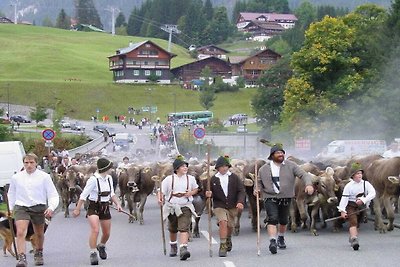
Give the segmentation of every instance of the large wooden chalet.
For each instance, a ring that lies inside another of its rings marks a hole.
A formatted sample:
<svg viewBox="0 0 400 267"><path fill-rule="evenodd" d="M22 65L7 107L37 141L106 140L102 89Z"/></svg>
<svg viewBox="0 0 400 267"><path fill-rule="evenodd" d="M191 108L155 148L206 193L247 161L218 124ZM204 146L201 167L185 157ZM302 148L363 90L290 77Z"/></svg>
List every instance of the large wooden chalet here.
<svg viewBox="0 0 400 267"><path fill-rule="evenodd" d="M165 50L150 40L147 40L139 43L130 43L128 47L117 50L115 55L109 56L109 70L113 72L113 80L118 83L146 83L152 81L157 80L157 83L161 83L166 84L171 82L170 62L172 58L176 56L176 55Z"/></svg>
<svg viewBox="0 0 400 267"><path fill-rule="evenodd" d="M226 54L228 54L230 52L226 50L215 45L207 45L197 48L196 50L198 54L198 59L203 59L207 57L213 56L222 59L226 59Z"/></svg>
<svg viewBox="0 0 400 267"><path fill-rule="evenodd" d="M284 30L289 29L294 27L297 21L297 17L293 14L287 14L265 13L259 13L241 12L236 23L237 29L242 32L251 34L251 38L259 41L263 41L274 36L283 32Z"/></svg>
<svg viewBox="0 0 400 267"><path fill-rule="evenodd" d="M265 49L253 55L246 57L230 57L229 60L231 64L232 70L232 76L239 76L244 78L245 80L246 87L252 87L257 85L257 81L263 73L265 71L272 67L281 57L281 55L269 49Z"/></svg>
<svg viewBox="0 0 400 267"><path fill-rule="evenodd" d="M210 68L213 76L219 76L225 78L231 78L232 73L231 72L231 68L230 63L217 57L212 56L207 58L183 65L179 67L171 69L171 71L177 79L179 79L185 85L190 84L193 80L197 80L201 78L201 73L206 66Z"/></svg>

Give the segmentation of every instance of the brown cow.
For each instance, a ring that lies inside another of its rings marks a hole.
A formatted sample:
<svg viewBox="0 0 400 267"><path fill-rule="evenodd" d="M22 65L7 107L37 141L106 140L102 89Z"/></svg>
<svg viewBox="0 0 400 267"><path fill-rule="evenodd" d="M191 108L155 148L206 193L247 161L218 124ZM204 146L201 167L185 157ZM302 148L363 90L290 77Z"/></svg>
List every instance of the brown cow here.
<svg viewBox="0 0 400 267"><path fill-rule="evenodd" d="M302 226L302 228L306 228L306 223L308 216L307 217L306 206L307 206L311 209L311 213L310 217L311 219L310 230L313 235L317 236L318 234L316 227L316 218L319 213L320 206L329 205L335 205L338 203L338 199L335 194L336 183L333 177L334 170L329 166L325 171L321 173L317 176L313 174L311 174L313 177L312 181L315 189L314 195L308 196L305 192L305 184L303 179L296 178L295 183L295 199L292 201L290 210L291 220L291 232L297 232L297 228L296 217L297 211L299 212Z"/></svg>
<svg viewBox="0 0 400 267"><path fill-rule="evenodd" d="M140 178L140 169L137 165L133 165L128 168L124 168L120 173L118 178L120 191L121 206L125 208L125 198L129 206L128 207L129 211L132 216L129 217L129 223L133 223L134 220L137 220L137 214L133 214L134 204L133 202L134 196L133 194L139 190L137 183Z"/></svg>
<svg viewBox="0 0 400 267"><path fill-rule="evenodd" d="M384 233L387 231L391 231L395 228L393 224L394 218L394 210L392 204L392 199L399 199L399 183L398 179L400 172L400 157L393 157L395 158L381 159L372 162L365 171L365 175L376 190L376 197L373 202L373 204L375 215L375 229L380 231L380 233ZM389 223L385 226L382 219L382 204L385 209Z"/></svg>
<svg viewBox="0 0 400 267"><path fill-rule="evenodd" d="M64 210L64 214L65 218L69 217L69 206L72 202L76 203L78 200L82 190L83 181L79 177L75 171L71 170L67 170L64 175L58 175L58 179L56 185L62 199L62 209Z"/></svg>

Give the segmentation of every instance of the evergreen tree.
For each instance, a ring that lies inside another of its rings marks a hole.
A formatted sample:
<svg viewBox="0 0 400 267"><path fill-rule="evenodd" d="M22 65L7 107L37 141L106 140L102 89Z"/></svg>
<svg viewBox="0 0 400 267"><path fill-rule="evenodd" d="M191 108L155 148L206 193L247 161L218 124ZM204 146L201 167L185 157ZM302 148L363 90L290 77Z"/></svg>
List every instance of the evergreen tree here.
<svg viewBox="0 0 400 267"><path fill-rule="evenodd" d="M206 0L204 4L203 10L203 14L204 14L206 20L209 21L213 18L213 10L214 12L213 7L211 1L212 0Z"/></svg>
<svg viewBox="0 0 400 267"><path fill-rule="evenodd" d="M56 23L56 28L65 29L69 30L71 26L70 18L65 12L62 8L57 18Z"/></svg>
<svg viewBox="0 0 400 267"><path fill-rule="evenodd" d="M140 29L143 22L142 21L140 18L140 10L136 8L134 8L129 17L127 28L127 34L133 36L138 36L140 33Z"/></svg>
<svg viewBox="0 0 400 267"><path fill-rule="evenodd" d="M115 27L119 28L117 27L123 27L127 26L126 20L124 15L121 11L116 18Z"/></svg>
<svg viewBox="0 0 400 267"><path fill-rule="evenodd" d="M54 25L52 21L49 17L45 17L42 22L42 26L47 27L54 27Z"/></svg>
<svg viewBox="0 0 400 267"><path fill-rule="evenodd" d="M231 34L233 30L233 26L230 23L227 14L226 8L224 7L220 7L216 9L213 19L210 23L206 28L204 32L204 36L205 44L208 43L208 44L212 43L217 44L222 42L226 40Z"/></svg>
<svg viewBox="0 0 400 267"><path fill-rule="evenodd" d="M94 5L93 0L74 0L76 16L76 18L80 24L87 24L92 25L98 28L103 29L103 26L101 22L100 17Z"/></svg>

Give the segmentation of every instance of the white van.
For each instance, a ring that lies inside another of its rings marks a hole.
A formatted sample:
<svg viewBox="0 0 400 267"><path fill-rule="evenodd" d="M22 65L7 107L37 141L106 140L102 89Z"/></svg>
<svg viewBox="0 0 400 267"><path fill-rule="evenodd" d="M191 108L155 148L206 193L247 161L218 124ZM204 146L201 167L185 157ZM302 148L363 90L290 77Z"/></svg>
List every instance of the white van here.
<svg viewBox="0 0 400 267"><path fill-rule="evenodd" d="M20 141L10 141L8 142L0 142L0 188L10 183L12 175L19 171L23 168L23 159L25 152L23 145Z"/></svg>
<svg viewBox="0 0 400 267"><path fill-rule="evenodd" d="M368 155L377 154L382 155L387 149L386 140L334 140L325 148L323 152L318 155L318 157L327 158L349 158L356 155Z"/></svg>

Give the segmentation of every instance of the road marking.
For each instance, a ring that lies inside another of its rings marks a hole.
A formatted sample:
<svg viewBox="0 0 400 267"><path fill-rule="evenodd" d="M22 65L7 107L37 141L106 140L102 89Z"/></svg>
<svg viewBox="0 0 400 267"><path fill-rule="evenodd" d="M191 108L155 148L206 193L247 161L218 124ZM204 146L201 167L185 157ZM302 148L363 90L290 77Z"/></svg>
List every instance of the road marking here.
<svg viewBox="0 0 400 267"><path fill-rule="evenodd" d="M224 265L227 267L235 267L235 264L233 262L229 261L224 261Z"/></svg>
<svg viewBox="0 0 400 267"><path fill-rule="evenodd" d="M203 235L207 240L208 242L209 240L209 235L208 231L202 230L201 232ZM218 244L218 243L212 236L212 242L210 243L214 244Z"/></svg>

